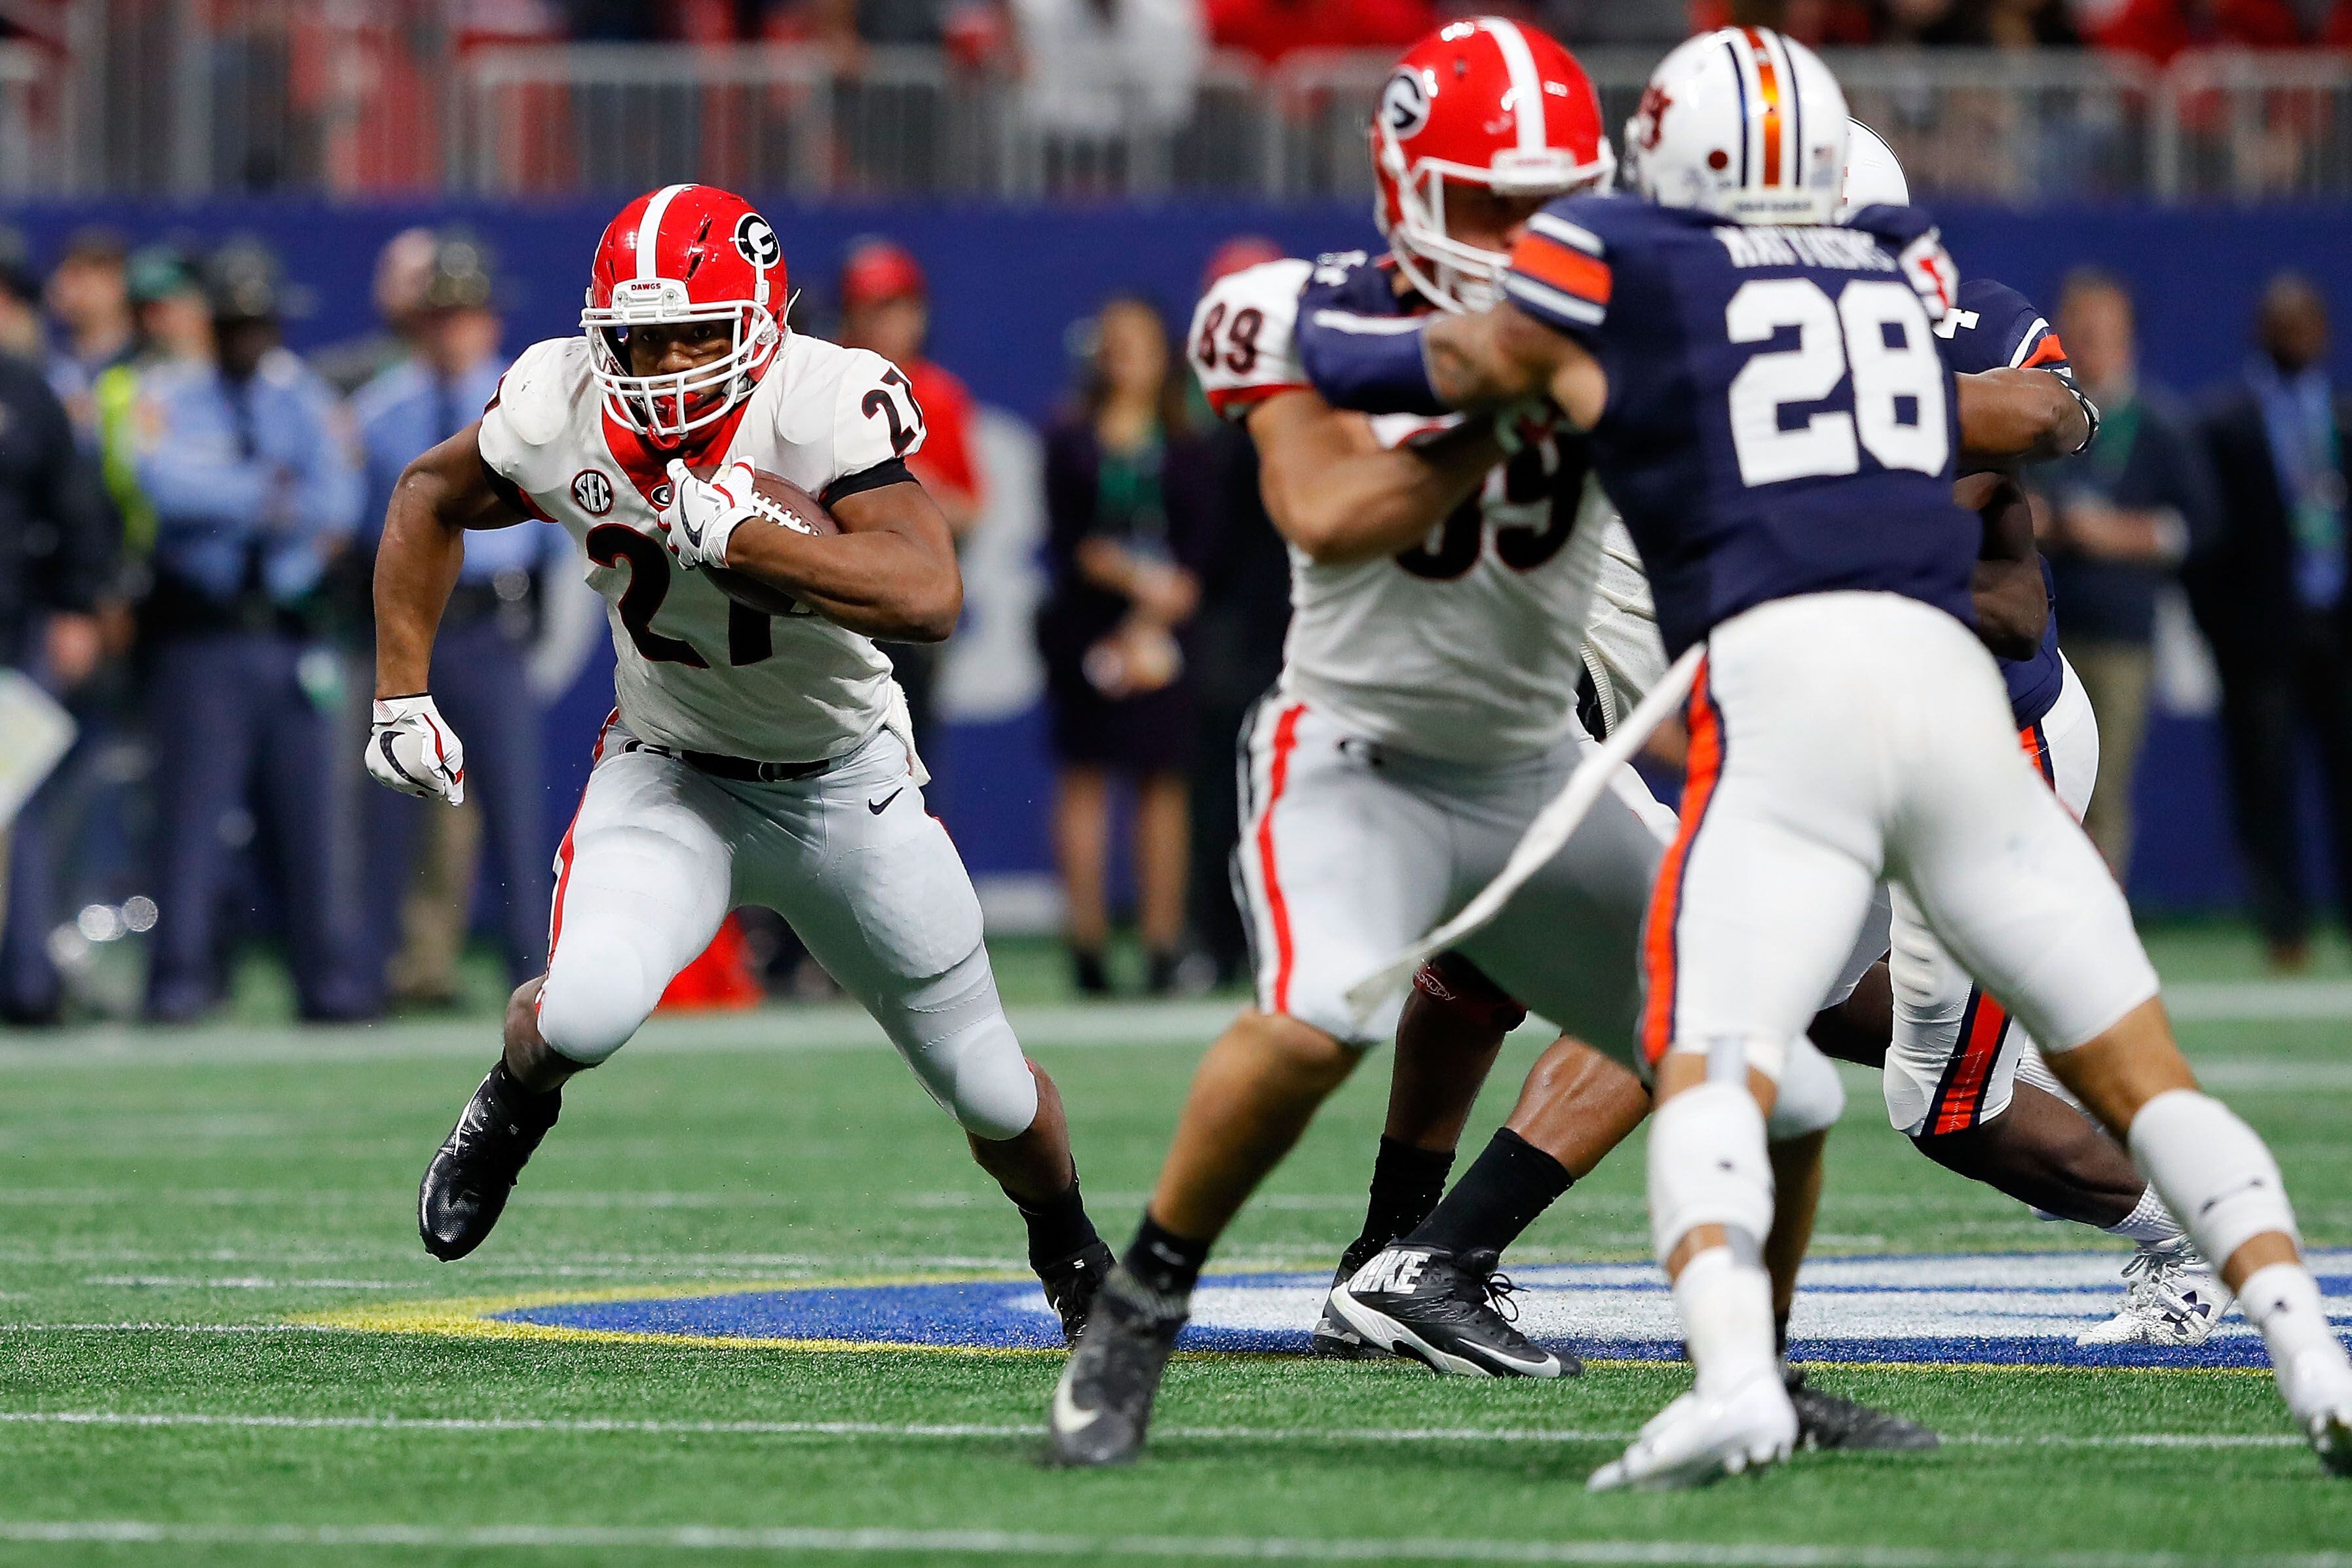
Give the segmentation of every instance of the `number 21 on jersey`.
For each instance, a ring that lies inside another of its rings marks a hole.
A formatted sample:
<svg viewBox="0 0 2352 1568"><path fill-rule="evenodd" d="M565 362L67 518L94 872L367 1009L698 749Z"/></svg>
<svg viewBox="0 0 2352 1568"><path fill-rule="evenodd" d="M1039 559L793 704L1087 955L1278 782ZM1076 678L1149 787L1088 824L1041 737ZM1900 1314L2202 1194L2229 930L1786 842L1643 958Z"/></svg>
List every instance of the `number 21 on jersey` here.
<svg viewBox="0 0 2352 1568"><path fill-rule="evenodd" d="M1848 282L1834 298L1816 281L1801 278L1750 279L1735 291L1726 308L1726 331L1732 343L1766 343L1793 327L1795 346L1757 352L1734 377L1727 391L1732 439L1744 485L1752 487L1803 478L1855 474L1864 451L1885 468L1941 475L1951 459L1947 413L1948 372L1936 345L1927 308L1908 283L1863 278ZM1792 427L1783 423L1786 404L1832 402L1850 378L1846 406L1814 412Z"/></svg>

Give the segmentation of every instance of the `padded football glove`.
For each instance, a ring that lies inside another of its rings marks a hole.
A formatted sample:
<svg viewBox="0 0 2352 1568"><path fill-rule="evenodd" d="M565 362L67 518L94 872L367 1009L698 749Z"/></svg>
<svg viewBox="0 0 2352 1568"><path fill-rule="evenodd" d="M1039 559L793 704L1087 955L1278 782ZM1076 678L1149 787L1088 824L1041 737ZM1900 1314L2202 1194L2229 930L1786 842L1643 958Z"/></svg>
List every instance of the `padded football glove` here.
<svg viewBox="0 0 2352 1568"><path fill-rule="evenodd" d="M373 711L373 727L365 753L367 770L381 783L406 794L460 805L464 798L464 751L460 740L440 716L429 695L418 694L374 701Z"/></svg>
<svg viewBox="0 0 2352 1568"><path fill-rule="evenodd" d="M695 477L681 460L672 459L667 468L673 490L672 505L660 514L659 524L671 552L684 567L725 566L729 538L739 524L753 515L754 469L749 461L738 459L709 482Z"/></svg>

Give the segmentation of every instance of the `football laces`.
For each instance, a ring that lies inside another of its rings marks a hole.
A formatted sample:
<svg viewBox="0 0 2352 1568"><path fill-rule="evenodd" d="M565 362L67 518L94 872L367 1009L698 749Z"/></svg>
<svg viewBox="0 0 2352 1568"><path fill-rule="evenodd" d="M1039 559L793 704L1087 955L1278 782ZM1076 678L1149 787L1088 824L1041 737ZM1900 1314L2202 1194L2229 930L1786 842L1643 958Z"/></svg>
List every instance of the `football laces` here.
<svg viewBox="0 0 2352 1568"><path fill-rule="evenodd" d="M747 504L752 514L771 522L804 535L815 537L819 531L793 509L754 488Z"/></svg>

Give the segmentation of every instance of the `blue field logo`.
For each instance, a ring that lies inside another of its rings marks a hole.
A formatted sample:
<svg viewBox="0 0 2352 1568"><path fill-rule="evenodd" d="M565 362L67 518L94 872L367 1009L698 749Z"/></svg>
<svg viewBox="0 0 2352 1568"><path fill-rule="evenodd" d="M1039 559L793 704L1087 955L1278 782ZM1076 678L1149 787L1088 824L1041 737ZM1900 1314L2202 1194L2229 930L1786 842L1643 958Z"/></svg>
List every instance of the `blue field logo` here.
<svg viewBox="0 0 2352 1568"><path fill-rule="evenodd" d="M2250 1368L2266 1364L2258 1334L2234 1313L2201 1346L2080 1347L2075 1337L2116 1313L2124 1301L2118 1252L1826 1258L1808 1265L1791 1329L1791 1357L1817 1363ZM1059 1325L1033 1280L971 1280L790 1284L558 1294L367 1308L308 1320L336 1326L476 1335L857 1350L1009 1353L1058 1351ZM1542 1344L1573 1348L1589 1359L1669 1360L1681 1354L1669 1297L1654 1265L1625 1263L1538 1266L1518 1270L1522 1329ZM1329 1277L1286 1272L1213 1275L1202 1281L1181 1350L1303 1354ZM2334 1322L2352 1328L2352 1250L2312 1254Z"/></svg>

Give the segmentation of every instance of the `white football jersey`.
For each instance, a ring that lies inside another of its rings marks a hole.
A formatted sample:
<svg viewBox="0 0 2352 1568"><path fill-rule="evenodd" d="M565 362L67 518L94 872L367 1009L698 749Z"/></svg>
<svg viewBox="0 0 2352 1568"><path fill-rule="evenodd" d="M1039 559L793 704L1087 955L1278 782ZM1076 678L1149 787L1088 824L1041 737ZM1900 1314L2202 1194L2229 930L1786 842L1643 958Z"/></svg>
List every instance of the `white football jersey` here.
<svg viewBox="0 0 2352 1568"><path fill-rule="evenodd" d="M680 567L663 544L656 516L670 498L665 476L641 464L633 476L614 450L639 451L625 430L610 438L585 340L577 335L538 342L516 361L483 418L478 443L485 462L582 542L590 563L585 580L604 597L618 659L614 685L621 720L634 735L659 744L759 760L814 762L856 747L883 722L894 691L889 663L870 640L805 610L772 617L734 603L704 573ZM903 375L877 355L793 333L787 337L750 399L721 462L742 458L822 497L835 481L876 468L920 447L922 419Z"/></svg>
<svg viewBox="0 0 2352 1568"><path fill-rule="evenodd" d="M1600 699L1606 728L1612 732L1630 716L1633 707L1663 680L1669 665L1658 628L1652 593L1638 551L1622 520L1612 514L1602 535L1595 595L1586 632L1584 657Z"/></svg>
<svg viewBox="0 0 2352 1568"><path fill-rule="evenodd" d="M1349 733L1423 756L1485 764L1547 752L1573 729L1583 636L1605 528L1615 515L1589 475L1580 484L1559 472L1564 449L1547 439L1531 444L1488 474L1484 488L1416 547L1395 557L1347 565L1319 564L1291 549L1293 613L1281 689L1328 714ZM1213 406L1228 418L1243 418L1264 398L1308 385L1294 345L1299 297L1314 264L1286 260L1263 264L1220 279L1197 308L1188 342L1191 361ZM1453 422L1383 417L1373 425L1382 442L1394 445L1445 428Z"/></svg>

